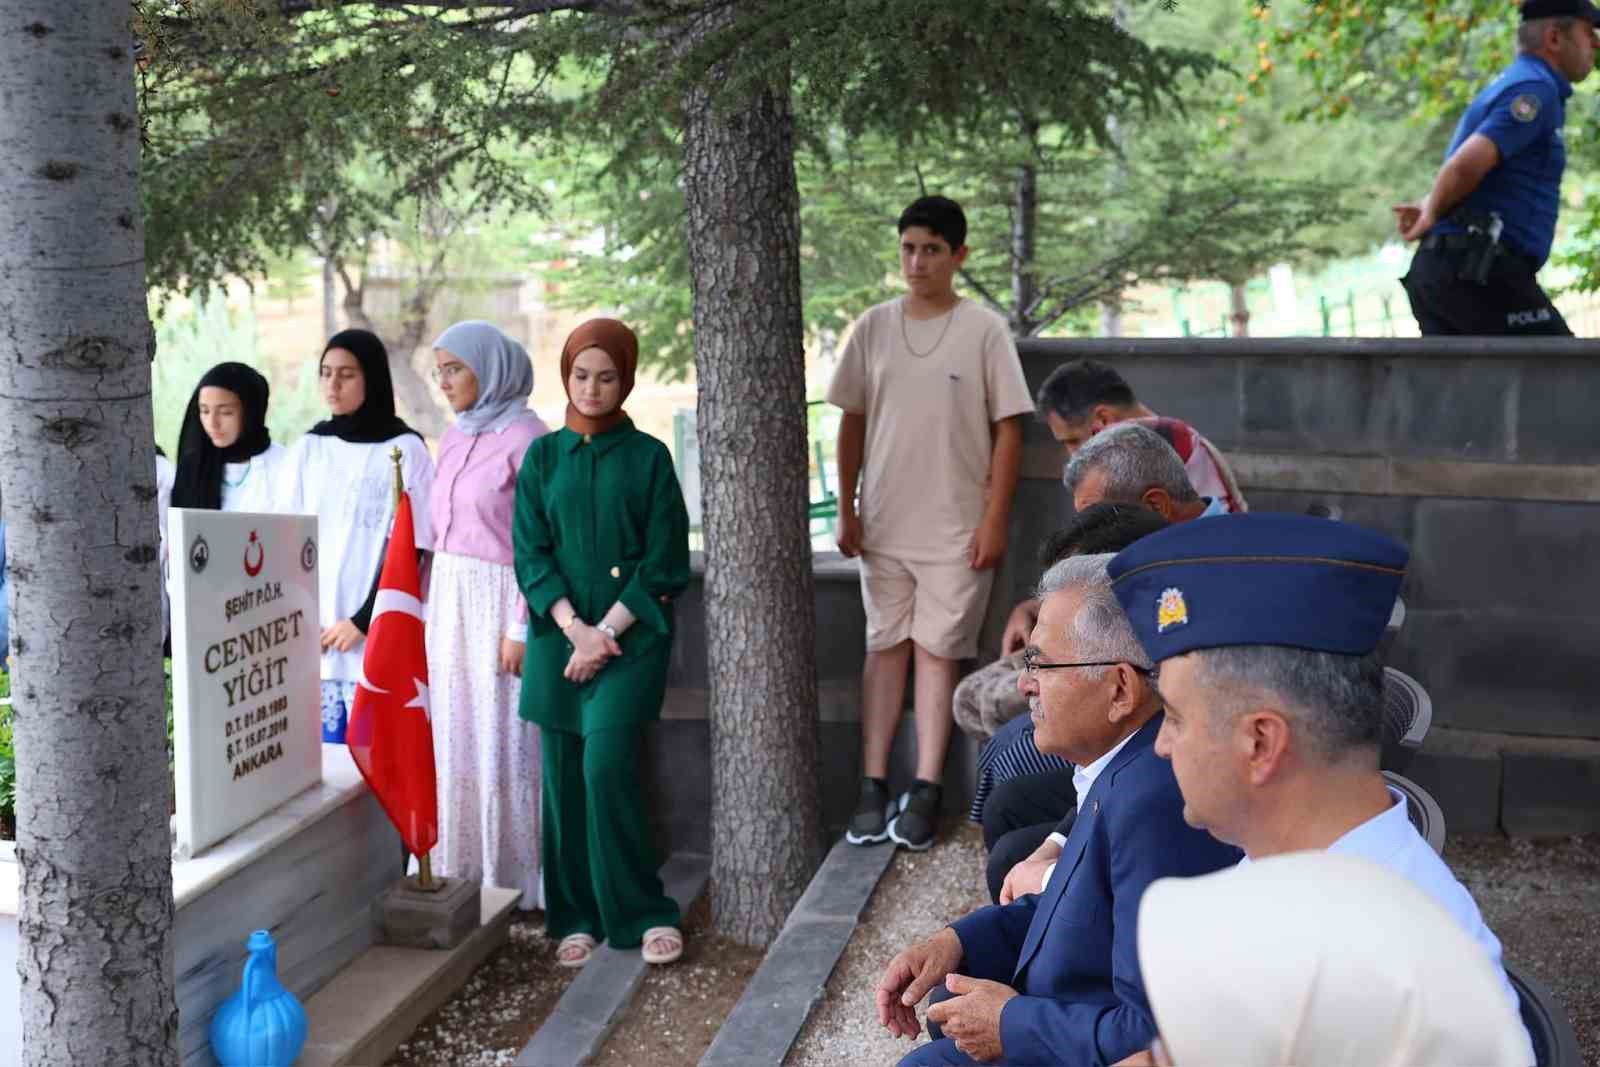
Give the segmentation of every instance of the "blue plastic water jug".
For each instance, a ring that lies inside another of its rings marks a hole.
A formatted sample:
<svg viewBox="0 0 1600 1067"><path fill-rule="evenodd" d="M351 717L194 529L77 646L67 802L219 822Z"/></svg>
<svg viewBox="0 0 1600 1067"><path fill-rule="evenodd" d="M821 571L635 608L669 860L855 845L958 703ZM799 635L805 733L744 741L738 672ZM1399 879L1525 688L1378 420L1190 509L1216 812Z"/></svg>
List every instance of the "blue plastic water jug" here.
<svg viewBox="0 0 1600 1067"><path fill-rule="evenodd" d="M255 930L246 943L250 954L244 966L241 988L219 1006L210 1024L209 1033L212 1050L221 1067L290 1067L299 1054L307 1038L308 1028L305 1011L295 996L278 981L275 943L268 930Z"/></svg>

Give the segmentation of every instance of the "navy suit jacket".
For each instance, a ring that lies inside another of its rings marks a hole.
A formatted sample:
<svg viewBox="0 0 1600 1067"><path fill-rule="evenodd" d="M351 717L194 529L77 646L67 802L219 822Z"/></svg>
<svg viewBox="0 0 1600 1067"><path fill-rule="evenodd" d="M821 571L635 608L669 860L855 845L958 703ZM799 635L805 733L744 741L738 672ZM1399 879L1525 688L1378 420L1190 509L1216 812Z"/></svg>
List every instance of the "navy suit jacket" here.
<svg viewBox="0 0 1600 1067"><path fill-rule="evenodd" d="M952 924L963 946L962 974L1007 983L1020 993L1005 1004L1001 1017L1002 1059L1012 1063L1110 1064L1150 1045L1157 1031L1138 967L1135 920L1145 887L1160 877L1202 875L1237 863L1242 853L1183 822L1181 795L1170 764L1152 749L1163 718L1159 713L1130 739L1095 781L1081 807L1045 891L976 912Z"/></svg>

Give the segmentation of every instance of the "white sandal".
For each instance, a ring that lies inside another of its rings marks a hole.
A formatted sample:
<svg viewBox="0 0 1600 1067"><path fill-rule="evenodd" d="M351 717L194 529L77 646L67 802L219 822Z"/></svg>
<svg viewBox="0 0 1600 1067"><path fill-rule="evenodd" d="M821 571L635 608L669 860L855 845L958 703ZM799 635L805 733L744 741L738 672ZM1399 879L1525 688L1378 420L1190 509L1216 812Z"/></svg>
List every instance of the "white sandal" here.
<svg viewBox="0 0 1600 1067"><path fill-rule="evenodd" d="M684 940L681 931L677 927L665 926L649 928L645 931L642 940L642 957L646 963L655 965L672 963L681 958L684 948ZM652 951L651 943L659 940L675 943L673 948Z"/></svg>
<svg viewBox="0 0 1600 1067"><path fill-rule="evenodd" d="M557 964L565 968L581 968L591 959L597 944L595 938L591 934L579 932L567 935L559 942L557 952ZM568 957L564 954L571 949L581 949L581 954Z"/></svg>

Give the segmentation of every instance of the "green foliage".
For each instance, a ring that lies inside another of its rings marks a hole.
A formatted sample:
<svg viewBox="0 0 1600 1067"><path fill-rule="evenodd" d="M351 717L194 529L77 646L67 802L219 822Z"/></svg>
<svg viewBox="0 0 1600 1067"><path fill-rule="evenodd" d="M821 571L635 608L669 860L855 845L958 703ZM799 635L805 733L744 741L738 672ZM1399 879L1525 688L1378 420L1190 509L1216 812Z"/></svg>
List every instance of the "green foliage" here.
<svg viewBox="0 0 1600 1067"><path fill-rule="evenodd" d="M639 333L641 350L668 380L684 376L693 364L692 312L683 195L671 165L611 167L599 152L562 158L559 178L551 177L552 224L530 248L558 286L554 299L561 306L579 310L606 307L627 320ZM877 217L863 221L841 197L828 195L832 178L811 153L797 158L801 191L803 299L808 332L826 347L868 303L881 298L884 280L895 271L892 215L887 226Z"/></svg>
<svg viewBox="0 0 1600 1067"><path fill-rule="evenodd" d="M266 267L264 290L269 299L286 301L292 308L297 300L320 300L320 265L312 260L303 249L295 249L284 255L269 257Z"/></svg>
<svg viewBox="0 0 1600 1067"><path fill-rule="evenodd" d="M1331 256L1359 255L1395 235L1389 205L1418 196L1432 176L1454 120L1414 119L1408 107L1387 108L1370 101L1355 109L1346 104L1334 122L1316 108L1321 101L1337 108L1337 98L1326 98L1319 66L1290 62L1278 42L1284 25L1315 6L1285 3L1269 9L1232 0L1185 0L1177 18L1147 17L1138 20L1138 32L1155 40L1201 38L1211 41L1217 58L1225 65L1190 101L1191 134L1203 148L1199 169L1206 173L1228 171L1269 181L1319 184L1340 194L1340 205L1301 234L1307 245ZM1306 47L1319 52L1337 45L1314 33ZM1350 72L1371 79L1374 66Z"/></svg>
<svg viewBox="0 0 1600 1067"><path fill-rule="evenodd" d="M1277 70L1288 67L1301 73L1309 90L1298 109L1299 115L1338 118L1356 111L1375 112L1391 119L1453 120L1463 104L1517 54L1514 34L1518 19L1516 6L1500 0L1318 0L1314 2L1251 7L1250 16L1261 27L1260 78L1252 82L1252 91L1261 91Z"/></svg>
<svg viewBox="0 0 1600 1067"><path fill-rule="evenodd" d="M1381 121L1388 143L1410 150L1424 165L1406 168L1406 188L1390 202L1423 196L1441 162L1452 130L1466 104L1516 56L1517 7L1502 0L1388 0L1379 4L1322 2L1253 8L1264 45L1260 55L1278 70L1291 69L1308 89L1295 113L1308 118L1340 120L1333 126L1356 126L1341 136L1359 144L1358 131ZM1567 102L1566 142L1568 154L1563 221L1566 239L1559 233L1555 263L1578 268L1574 289L1600 290L1600 199L1588 195L1600 169L1600 139L1595 133L1600 106L1595 93L1582 86ZM1265 96L1267 79L1260 79L1252 91Z"/></svg>
<svg viewBox="0 0 1600 1067"><path fill-rule="evenodd" d="M1093 144L1038 151L1026 142L968 151L954 144L919 165L912 153L881 146L875 157L864 154L838 164L829 176L844 189L845 211L854 211L857 227L875 234L889 256L884 265L893 270L893 223L902 207L925 190L949 194L964 204L969 220L969 258L962 274L967 284L1026 335L1070 325L1099 301L1115 298L1135 282L1179 282L1199 278L1242 279L1274 262L1314 251L1300 235L1307 227L1340 211L1337 190L1320 183L1268 179L1235 170L1225 158L1195 139L1181 123L1151 123L1126 150ZM1036 252L1030 264L1019 264L1012 243L1017 176L1023 166L1031 167L1037 184ZM1028 273L1035 283L1028 308L1017 308L1012 289L1017 274Z"/></svg>
<svg viewBox="0 0 1600 1067"><path fill-rule="evenodd" d="M523 179L516 152L559 126L559 111L546 91L547 76L561 56L541 27L507 16L480 20L476 12L410 10L383 4L271 2L264 0L146 0L138 6L135 28L145 47L141 107L146 143L143 187L146 202L148 274L156 287L194 291L228 275L265 275L272 259L306 248L355 247L376 232L402 199L428 198L452 181L462 181L485 202L520 208L537 206L539 193ZM365 172L389 179L376 186L362 181Z"/></svg>
<svg viewBox="0 0 1600 1067"><path fill-rule="evenodd" d="M1119 29L1100 6L1080 0L1011 0L985 5L980 19L966 0L751 0L737 7L738 20L718 26L725 4L392 5L330 0L142 0L135 28L144 43L143 97L149 273L156 287L194 290L228 274L259 276L270 260L302 248L352 248L387 227L400 201L435 198L451 184L507 211L542 207L545 193L524 163L563 139L646 165L675 158L679 103L687 90L714 74L720 92L736 93L779 80L796 86L802 138L838 123L852 133L881 128L905 142L923 136L988 134L1000 99L1017 122L1047 122L1073 140L1103 140L1110 115L1177 104L1179 74L1209 68L1207 57L1184 49L1154 49ZM529 18L532 8L595 10ZM382 183L363 182L358 170L385 176Z"/></svg>
<svg viewBox="0 0 1600 1067"><path fill-rule="evenodd" d="M170 770L175 766L175 724L173 707L172 665L170 659L163 659L164 708L168 764Z"/></svg>
<svg viewBox="0 0 1600 1067"><path fill-rule="evenodd" d="M741 5L738 20L710 32L687 50L672 35L639 49L642 58L667 50L677 59L664 86L682 88L714 75L726 94L738 97L760 83L783 79L792 83L803 128L818 131L839 123L852 137L871 132L903 138L1015 139L1016 129L1035 122L1057 127L1069 141L1107 141L1107 120L1113 116L1158 112L1178 104L1183 77L1214 68L1210 55L1184 47L1154 47L1119 26L1108 5L1082 0L991 0L977 8L967 0L758 0ZM612 83L627 89L640 83L640 69L614 63L607 72ZM719 5L704 3L682 5L688 28Z"/></svg>
<svg viewBox="0 0 1600 1067"><path fill-rule="evenodd" d="M1026 333L1087 331L1094 302L1115 296L1135 281L1243 278L1276 261L1325 254L1330 244L1315 231L1344 216L1342 190L1303 174L1264 175L1242 164L1231 138L1194 128L1193 113L1145 117L1125 149L1079 130L1065 108L1063 123L1025 122L1002 94L980 105L992 122L929 123L912 130L851 132L857 120L842 118L803 137L796 159L801 204L803 289L808 333L824 351L855 314L882 297L898 270L894 223L905 204L925 192L944 192L967 208L972 253L963 283ZM686 253L680 223L683 209L677 174L661 141L657 158L637 149L614 161L597 150L561 168L553 213L572 220L541 253L558 267L562 303L575 307L612 306L640 327L645 351L679 369L692 359ZM1035 253L1028 264L1016 260L1011 242L1018 177L1025 167L1035 175L1038 188ZM1027 272L1036 283L1028 308L1013 307L1013 278ZM1219 70L1185 88L1216 99ZM597 246L570 256L562 253L598 233ZM802 89L797 96L806 115L823 113ZM1152 12L1151 22L1177 19Z"/></svg>
<svg viewBox="0 0 1600 1067"><path fill-rule="evenodd" d="M1337 155L1287 141L1262 115L1228 111L1245 74L1235 54L1258 30L1234 0L1111 6L1092 0L758 0L674 3L374 4L342 0L144 0L139 28L151 58L144 92L152 279L162 286L192 287L313 248L353 255L381 234L417 265L439 260L439 228L412 224L441 209L459 221L448 235L490 234L513 269L530 258L553 264L563 305L610 308L639 326L644 353L670 372L686 370L693 356L687 241L714 238L685 234L678 142L686 93L709 85L711 107L770 84L791 87L802 204L802 263L807 330L822 348L895 276L893 218L922 188L945 190L968 204L977 236L967 282L1025 331L1084 329L1088 307L1138 281L1245 276L1278 259L1316 257L1344 246L1343 193L1369 191L1342 171L1325 179L1315 165L1370 155L1341 144ZM1017 177L1026 167L1039 176L1039 214L1034 258L1016 260L1009 239ZM1033 281L1028 308L1010 308L1013 278Z"/></svg>

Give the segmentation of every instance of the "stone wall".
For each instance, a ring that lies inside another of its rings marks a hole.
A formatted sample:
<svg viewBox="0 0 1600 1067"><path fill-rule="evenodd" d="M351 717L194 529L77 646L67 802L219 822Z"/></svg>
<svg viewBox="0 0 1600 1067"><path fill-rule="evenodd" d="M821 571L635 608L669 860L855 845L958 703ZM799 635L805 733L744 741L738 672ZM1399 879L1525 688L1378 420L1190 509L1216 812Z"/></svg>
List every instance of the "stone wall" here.
<svg viewBox="0 0 1600 1067"><path fill-rule="evenodd" d="M1453 830L1504 827L1524 834L1600 829L1600 710L1588 705L1600 676L1600 433L1592 410L1600 393L1600 343L1480 339L1234 340L1023 341L1023 366L1033 389L1061 362L1090 357L1116 365L1151 409L1190 421L1228 454L1254 511L1304 511L1314 503L1335 506L1345 520L1387 532L1410 545L1414 556L1402 593L1409 613L1403 630L1385 647L1386 661L1419 679L1433 696L1435 729L1409 772L1440 797ZM853 563L818 556L819 730L825 817L836 831L853 805L859 766L859 680L864 626ZM697 585L683 603L666 719L655 732L655 769L662 835L698 850L708 847L709 776L702 605ZM1037 580L1034 549L1072 510L1059 481L1063 455L1041 422L1028 420L1023 475L1013 511L1009 555L996 584L982 643L985 656L996 651L1006 612ZM964 808L975 752L958 734L947 769L947 809ZM896 751L896 773L909 779L910 753Z"/></svg>
<svg viewBox="0 0 1600 1067"><path fill-rule="evenodd" d="M1600 712L1585 699L1600 683L1600 568L1600 454L1591 398L1600 397L1600 345L1562 343L1534 352L1471 340L1476 351L1421 341L1286 341L1035 342L1025 346L1027 374L1035 386L1059 363L1086 354L1116 364L1150 408L1188 420L1229 455L1254 510L1299 511L1316 502L1336 505L1346 520L1384 531L1409 544L1414 555L1402 593L1409 613L1389 661L1421 680L1435 700L1436 725L1513 734L1600 739ZM1043 509L1061 460L1043 425L1035 423L1028 436L1030 505Z"/></svg>

